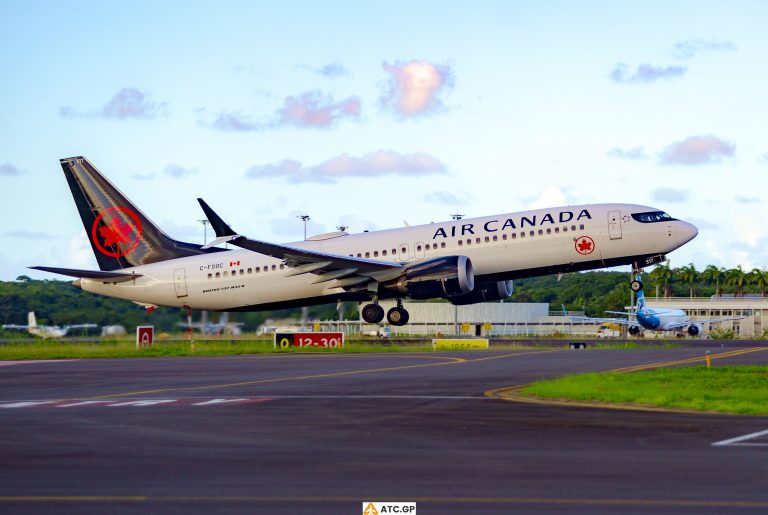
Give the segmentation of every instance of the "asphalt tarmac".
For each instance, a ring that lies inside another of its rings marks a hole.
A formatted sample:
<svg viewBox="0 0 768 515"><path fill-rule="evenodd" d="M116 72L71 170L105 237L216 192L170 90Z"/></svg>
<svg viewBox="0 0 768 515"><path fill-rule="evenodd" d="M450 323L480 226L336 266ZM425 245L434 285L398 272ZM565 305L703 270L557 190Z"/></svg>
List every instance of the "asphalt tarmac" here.
<svg viewBox="0 0 768 515"><path fill-rule="evenodd" d="M169 358L35 362L0 362L0 513L174 513L361 514L363 501L413 501L420 515L454 513L768 513L768 417L634 411L527 404L485 395L490 391L568 373L704 358L705 348L619 350L520 350L449 353L297 354L212 358ZM768 348L710 349L714 364L768 363Z"/></svg>

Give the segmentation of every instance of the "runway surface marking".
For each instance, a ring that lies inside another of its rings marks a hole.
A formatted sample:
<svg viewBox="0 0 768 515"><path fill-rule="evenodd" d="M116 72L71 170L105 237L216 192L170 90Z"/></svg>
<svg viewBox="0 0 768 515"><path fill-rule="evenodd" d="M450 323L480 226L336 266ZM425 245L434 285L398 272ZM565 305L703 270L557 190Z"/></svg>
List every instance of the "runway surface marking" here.
<svg viewBox="0 0 768 515"><path fill-rule="evenodd" d="M0 367L12 366L21 365L36 364L55 363L63 363L67 362L80 361L77 359L58 359L56 360L29 360L7 361L0 361Z"/></svg>
<svg viewBox="0 0 768 515"><path fill-rule="evenodd" d="M57 400L40 400L18 401L9 402L5 401L0 403L0 409L43 408L81 408L85 407L92 408L98 407L103 408L141 408L165 406L188 406L207 407L227 405L248 404L261 403L273 400L273 397L241 397L239 398L183 398L169 399L147 398L111 400L91 400L79 401Z"/></svg>
<svg viewBox="0 0 768 515"><path fill-rule="evenodd" d="M443 505L466 505L471 504L494 505L539 505L636 507L671 508L676 507L745 509L768 508L768 502L688 499L618 499L519 497L416 497L406 496L409 502ZM141 495L129 496L61 496L0 496L0 503L58 503L62 504L73 503L206 503L283 503L287 504L302 503L316 503L320 504L339 503L358 503L357 508L364 497L342 496L145 496ZM403 496L394 497L374 496L380 502L402 501Z"/></svg>
<svg viewBox="0 0 768 515"><path fill-rule="evenodd" d="M203 398L199 397L165 399L161 398L121 398L117 400L85 400L81 401L61 400L39 400L5 401L0 402L0 409L47 408L110 408L121 407L138 408L163 406L168 407L190 406L197 407L230 406L235 405L261 403L274 400L283 399L293 400L300 399L379 400L448 400L471 401L488 401L492 398L484 396L456 396L434 395L271 395L266 397L213 398L207 397Z"/></svg>
<svg viewBox="0 0 768 515"><path fill-rule="evenodd" d="M421 368L462 364L491 359L497 359L509 357L516 357L556 352L563 352L560 350L537 350L525 352L519 352L484 358L472 359L442 356L422 356L427 357L448 360L436 363L426 363L411 365L406 365L328 373L267 379L230 383L184 387L161 388L148 390L102 395L68 400L95 400L111 398L130 397L161 393L192 391L201 391L254 385L328 378L378 373Z"/></svg>
<svg viewBox="0 0 768 515"><path fill-rule="evenodd" d="M710 444L713 446L731 446L768 447L768 441L758 442L751 442L748 440L754 440L764 436L768 436L768 430L765 430L721 441Z"/></svg>
<svg viewBox="0 0 768 515"><path fill-rule="evenodd" d="M578 401L538 398L525 395L520 392L527 384L520 384L486 391L484 395L508 401L531 404L555 406L596 408L635 411L698 414L729 415L726 413L720 412L671 408L591 401ZM614 369L605 372L626 373L672 366L706 362L706 355L697 357L663 362L656 362ZM730 358L761 351L768 350L764 346L717 353L709 355L712 360Z"/></svg>

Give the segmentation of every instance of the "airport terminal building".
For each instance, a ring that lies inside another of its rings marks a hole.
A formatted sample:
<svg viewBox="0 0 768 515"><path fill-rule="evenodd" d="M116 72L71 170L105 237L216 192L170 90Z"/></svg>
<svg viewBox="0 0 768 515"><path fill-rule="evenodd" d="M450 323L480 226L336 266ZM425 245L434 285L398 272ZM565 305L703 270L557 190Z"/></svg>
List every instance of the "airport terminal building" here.
<svg viewBox="0 0 768 515"><path fill-rule="evenodd" d="M391 327L392 332L415 335L458 334L470 336L543 336L558 334L586 336L597 336L599 324L573 322L561 310L555 309L547 303L527 303L497 302L458 306L443 302L407 302L403 304L410 313L410 321L405 327ZM645 297L648 307L664 309L683 309L692 321L745 316L742 320L725 321L715 324L704 324L705 335L715 326L723 330L733 330L736 338L761 338L768 329L768 297L723 295L717 297L691 298L663 298ZM352 334L361 332L365 334L375 333L381 324L367 324L361 321L340 323L340 329ZM393 301L384 301L380 304L387 310L395 305ZM569 315L578 316L584 314L570 311ZM663 336L670 337L669 331Z"/></svg>

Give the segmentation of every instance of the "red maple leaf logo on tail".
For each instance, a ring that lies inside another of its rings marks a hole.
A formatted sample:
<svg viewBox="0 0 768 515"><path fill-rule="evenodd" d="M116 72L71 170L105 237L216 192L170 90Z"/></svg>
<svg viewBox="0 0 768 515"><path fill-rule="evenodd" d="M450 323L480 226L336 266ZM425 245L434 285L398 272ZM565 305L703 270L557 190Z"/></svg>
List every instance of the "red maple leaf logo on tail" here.
<svg viewBox="0 0 768 515"><path fill-rule="evenodd" d="M119 248L128 246L133 242L134 229L130 224L125 222L116 214L109 217L104 217L102 221L106 224L98 229L100 235L103 240L105 247L109 247L117 244Z"/></svg>

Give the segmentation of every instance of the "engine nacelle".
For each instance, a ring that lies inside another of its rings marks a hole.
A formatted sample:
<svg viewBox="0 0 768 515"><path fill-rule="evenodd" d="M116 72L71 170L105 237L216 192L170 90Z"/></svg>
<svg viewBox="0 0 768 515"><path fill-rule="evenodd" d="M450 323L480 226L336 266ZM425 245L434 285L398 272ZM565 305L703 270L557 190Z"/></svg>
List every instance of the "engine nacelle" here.
<svg viewBox="0 0 768 515"><path fill-rule="evenodd" d="M693 324L687 327L687 333L691 336L696 336L700 334L702 329L701 325L697 324Z"/></svg>
<svg viewBox="0 0 768 515"><path fill-rule="evenodd" d="M445 256L414 264L406 268L403 274L392 282L383 284L384 288L396 290L404 296L408 296L415 299L444 298L449 298L469 293L473 291L475 285L474 278L474 270L470 259L466 256Z"/></svg>
<svg viewBox="0 0 768 515"><path fill-rule="evenodd" d="M632 325L631 324L628 329L629 334L633 336L637 336L642 332L642 328L640 326Z"/></svg>
<svg viewBox="0 0 768 515"><path fill-rule="evenodd" d="M452 304L457 305L464 305L485 302L502 300L507 298L513 294L513 282L509 279L509 281L487 282L478 283L472 292L449 299Z"/></svg>

